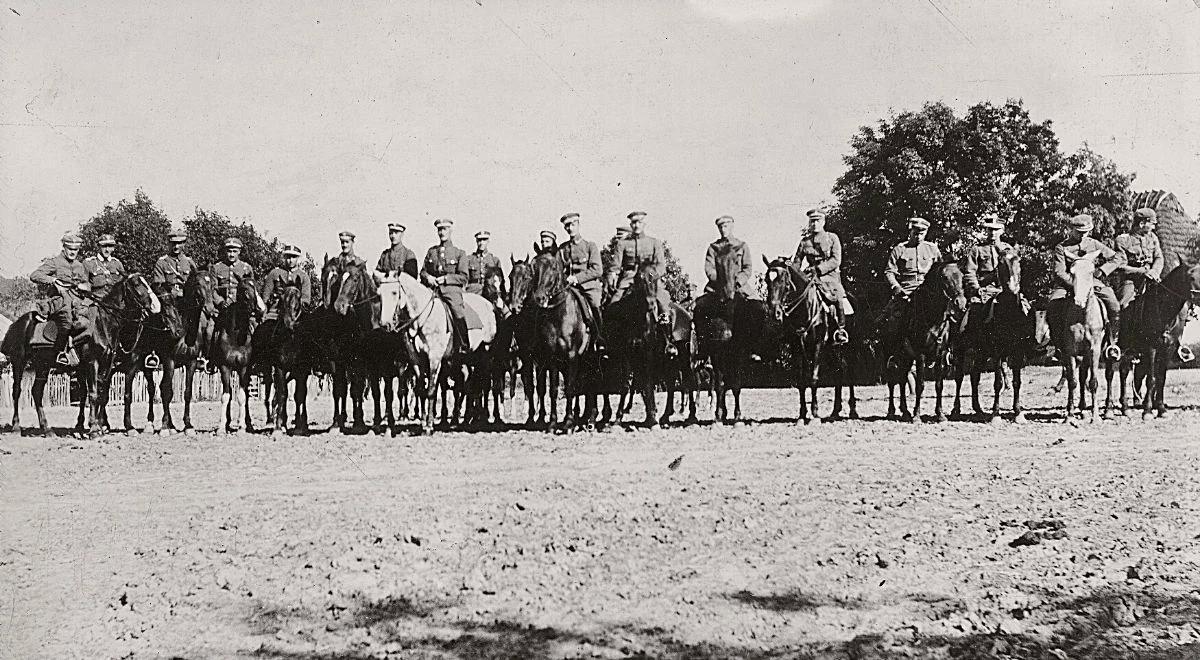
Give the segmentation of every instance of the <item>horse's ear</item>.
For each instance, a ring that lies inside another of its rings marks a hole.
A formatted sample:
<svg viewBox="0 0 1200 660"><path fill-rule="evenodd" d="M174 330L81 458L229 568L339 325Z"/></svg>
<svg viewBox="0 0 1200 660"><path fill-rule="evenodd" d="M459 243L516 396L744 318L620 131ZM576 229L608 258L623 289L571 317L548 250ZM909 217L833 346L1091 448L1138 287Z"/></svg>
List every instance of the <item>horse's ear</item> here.
<svg viewBox="0 0 1200 660"><path fill-rule="evenodd" d="M510 263L513 267L514 266L516 265L516 261L514 256L510 251Z"/></svg>
<svg viewBox="0 0 1200 660"><path fill-rule="evenodd" d="M533 250L535 254L540 254L540 246L538 242L534 241L532 244Z"/></svg>
<svg viewBox="0 0 1200 660"><path fill-rule="evenodd" d="M764 264L767 268L771 268L772 266L771 262L766 258L765 254L760 256Z"/></svg>
<svg viewBox="0 0 1200 660"><path fill-rule="evenodd" d="M1080 258L1095 262L1094 261L1100 253L1100 250L1097 250L1087 253Z"/></svg>

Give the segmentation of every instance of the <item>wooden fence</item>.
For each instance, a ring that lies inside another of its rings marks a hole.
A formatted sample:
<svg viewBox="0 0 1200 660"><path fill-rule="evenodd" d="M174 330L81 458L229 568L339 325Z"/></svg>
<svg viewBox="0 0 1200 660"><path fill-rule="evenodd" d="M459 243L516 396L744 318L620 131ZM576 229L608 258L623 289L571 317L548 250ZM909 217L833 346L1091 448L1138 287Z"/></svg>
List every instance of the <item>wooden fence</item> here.
<svg viewBox="0 0 1200 660"><path fill-rule="evenodd" d="M69 374L52 374L47 383L43 398L43 406L64 406L78 404L79 390L78 384ZM221 395L220 375L199 371L194 375L193 390L193 401L210 401L219 400ZM0 409L11 410L12 373L0 373ZM123 401L125 374L119 373L113 376L110 391L110 404ZM143 374L139 372L134 377L132 393L134 402L145 402L148 398L148 392ZM32 408L33 404L30 392L34 378L32 372L26 372L22 380L21 404L23 408ZM182 402L185 383L184 371L178 368L173 375L174 400ZM253 377L250 389L251 398L257 398L259 390L258 377ZM161 377L161 372L156 372L156 399L158 390L157 379Z"/></svg>

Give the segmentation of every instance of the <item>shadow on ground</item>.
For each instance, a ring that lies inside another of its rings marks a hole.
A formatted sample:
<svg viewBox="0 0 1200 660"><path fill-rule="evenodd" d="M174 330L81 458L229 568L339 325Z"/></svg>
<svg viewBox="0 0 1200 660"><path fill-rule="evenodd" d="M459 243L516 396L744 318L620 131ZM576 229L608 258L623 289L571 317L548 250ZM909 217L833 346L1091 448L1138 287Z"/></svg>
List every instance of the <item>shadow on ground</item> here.
<svg viewBox="0 0 1200 660"><path fill-rule="evenodd" d="M356 660L385 657L426 658L525 658L535 660L557 658L606 657L715 659L822 658L886 660L917 657L982 658L1200 658L1200 632L1193 625L1200 620L1200 598L1194 592L1180 595L1119 585L1106 587L1084 597L1045 600L1035 611L1024 613L1019 628L987 622L988 616L976 617L982 629L968 625L965 631L947 630L930 620L927 633L908 625L898 629L866 631L844 640L746 646L682 642L666 629L625 624L584 632L556 627L542 627L511 620L475 621L448 619L444 614L454 603L418 603L406 598L391 598L325 617L260 606L249 617L250 630L266 639L252 657L286 660ZM741 591L724 595L735 606L788 614L824 607L871 609L884 604L792 591L780 594L757 594ZM956 598L929 594L910 594L903 599L925 607L935 619L967 613L966 605ZM1038 620L1053 622L1036 632L1020 632ZM299 630L301 636L290 642L287 630Z"/></svg>

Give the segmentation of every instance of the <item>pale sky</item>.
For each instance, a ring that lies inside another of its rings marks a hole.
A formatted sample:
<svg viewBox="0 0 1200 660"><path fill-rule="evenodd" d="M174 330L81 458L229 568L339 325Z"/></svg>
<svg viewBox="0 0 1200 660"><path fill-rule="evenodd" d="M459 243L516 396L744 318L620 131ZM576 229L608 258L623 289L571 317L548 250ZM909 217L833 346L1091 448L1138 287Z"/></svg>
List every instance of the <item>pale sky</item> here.
<svg viewBox="0 0 1200 660"><path fill-rule="evenodd" d="M358 252L372 261L386 245L386 222L399 220L410 226L405 242L420 253L434 241L433 218L454 218L456 243L469 250L476 229L491 229L493 251L506 261L569 210L583 214L585 237L604 242L631 209L649 212L648 232L668 240L695 282L701 278L704 246L715 238L714 217L729 213L755 253L782 254L794 250L803 212L830 194L856 127L935 99L961 110L976 102L1023 98L1035 120L1051 119L1066 151L1087 143L1138 176L1134 188L1172 190L1194 217L1200 206L1200 9L1197 0L1040 2L983 0L596 2L492 0L278 3L8 0L0 10L0 273L25 274L58 248L60 234L140 187L177 223L197 205L244 220L314 254L336 251L336 232L345 227L359 233Z"/></svg>

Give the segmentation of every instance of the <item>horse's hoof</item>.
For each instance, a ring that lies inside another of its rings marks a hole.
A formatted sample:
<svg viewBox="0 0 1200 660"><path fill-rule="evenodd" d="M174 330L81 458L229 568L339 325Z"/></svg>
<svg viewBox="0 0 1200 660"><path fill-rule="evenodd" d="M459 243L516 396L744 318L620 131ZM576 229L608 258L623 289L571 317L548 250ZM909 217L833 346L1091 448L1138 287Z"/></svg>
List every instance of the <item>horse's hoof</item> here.
<svg viewBox="0 0 1200 660"><path fill-rule="evenodd" d="M136 437L141 432L135 428L128 428L125 433L127 437Z"/></svg>
<svg viewBox="0 0 1200 660"><path fill-rule="evenodd" d="M860 418L859 414L854 410L852 410L849 415L849 419L854 420L859 420Z"/></svg>
<svg viewBox="0 0 1200 660"><path fill-rule="evenodd" d="M699 424L699 420L697 416L691 415L685 419L684 424L688 426L695 425Z"/></svg>
<svg viewBox="0 0 1200 660"><path fill-rule="evenodd" d="M275 429L271 434L272 440L279 440L283 439L286 435L284 431L280 429Z"/></svg>
<svg viewBox="0 0 1200 660"><path fill-rule="evenodd" d="M161 437L165 437L171 435L174 430L170 428L165 427L158 430L158 435Z"/></svg>
<svg viewBox="0 0 1200 660"><path fill-rule="evenodd" d="M1000 426L1003 422L1003 418L999 415L991 415L988 420L988 423L993 426Z"/></svg>
<svg viewBox="0 0 1200 660"><path fill-rule="evenodd" d="M935 417L935 423L944 423L949 421L945 414L937 414Z"/></svg>
<svg viewBox="0 0 1200 660"><path fill-rule="evenodd" d="M1024 412L1017 412L1013 420L1014 423L1022 423L1026 421L1026 416Z"/></svg>
<svg viewBox="0 0 1200 660"><path fill-rule="evenodd" d="M742 428L745 426L745 422L742 420L734 420L732 423L733 428Z"/></svg>

